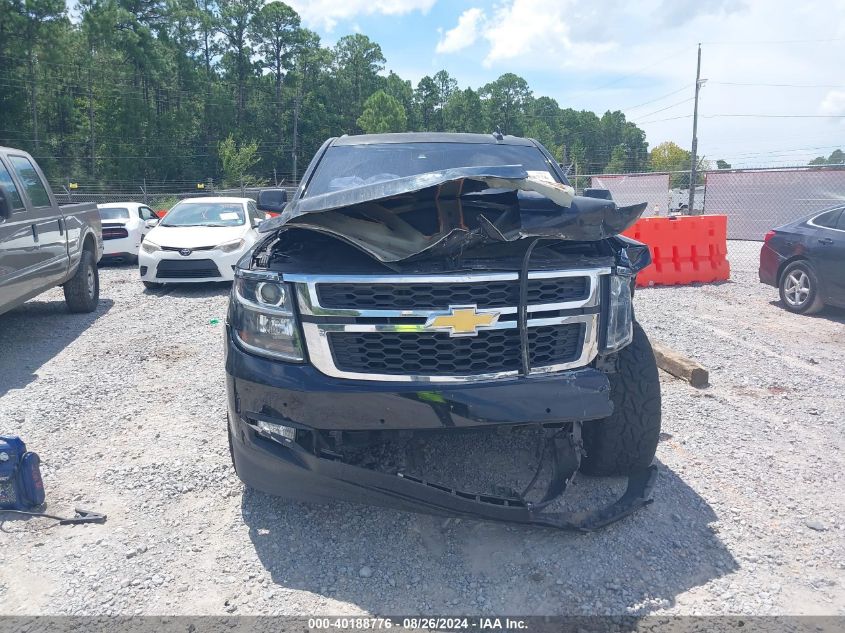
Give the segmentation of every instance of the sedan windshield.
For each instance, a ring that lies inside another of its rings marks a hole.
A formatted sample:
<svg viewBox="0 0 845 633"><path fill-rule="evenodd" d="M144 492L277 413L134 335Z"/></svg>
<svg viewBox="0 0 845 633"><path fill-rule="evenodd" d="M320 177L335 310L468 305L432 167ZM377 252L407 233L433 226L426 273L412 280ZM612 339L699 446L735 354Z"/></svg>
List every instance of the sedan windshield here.
<svg viewBox="0 0 845 633"><path fill-rule="evenodd" d="M487 143L387 143L381 144L346 145L330 147L320 161L308 185L305 196L313 196L424 173L452 168L515 165L521 166L527 171L542 172L546 178L550 176L558 181L544 154L535 146L511 145Z"/></svg>
<svg viewBox="0 0 845 633"><path fill-rule="evenodd" d="M166 215L160 226L168 227L201 226L218 227L239 226L245 224L245 215L243 205L236 203L208 202L181 202L174 206Z"/></svg>
<svg viewBox="0 0 845 633"><path fill-rule="evenodd" d="M108 207L106 208L100 208L99 213L101 220L112 220L129 219L129 212L127 208L117 207Z"/></svg>

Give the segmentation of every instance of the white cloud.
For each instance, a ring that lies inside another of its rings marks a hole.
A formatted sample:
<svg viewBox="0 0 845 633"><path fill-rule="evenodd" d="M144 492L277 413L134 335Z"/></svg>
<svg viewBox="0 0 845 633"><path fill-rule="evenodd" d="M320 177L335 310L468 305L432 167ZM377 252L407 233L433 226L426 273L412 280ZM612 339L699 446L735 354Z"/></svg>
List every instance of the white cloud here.
<svg viewBox="0 0 845 633"><path fill-rule="evenodd" d="M483 62L487 68L499 62L504 62L533 56L544 62L555 61L559 66L564 58L569 64L588 59L599 52L612 49L615 43L606 41L573 43L570 24L585 16L575 0L566 0L550 3L546 0L513 0L495 7L489 17L481 8L471 8L462 13L455 27L445 32L436 46L436 53L453 53L468 47L481 36L488 42L489 48Z"/></svg>
<svg viewBox="0 0 845 633"><path fill-rule="evenodd" d="M726 15L744 9L746 4L738 0L711 0L707 1L697 0L663 0L658 12L662 17L664 24L671 26L678 26L689 22L702 15Z"/></svg>
<svg viewBox="0 0 845 633"><path fill-rule="evenodd" d="M822 115L845 116L845 91L838 90L834 90L829 92L822 101L820 107L820 111Z"/></svg>
<svg viewBox="0 0 845 633"><path fill-rule="evenodd" d="M479 35L479 28L484 18L484 14L482 10L478 8L470 8L461 14L455 27L445 32L436 46L436 53L453 53L470 46L476 41Z"/></svg>
<svg viewBox="0 0 845 633"><path fill-rule="evenodd" d="M288 3L299 13L306 25L313 27L321 27L331 32L340 20L346 20L361 15L371 15L378 14L390 16L402 15L416 11L427 13L437 0L293 0Z"/></svg>

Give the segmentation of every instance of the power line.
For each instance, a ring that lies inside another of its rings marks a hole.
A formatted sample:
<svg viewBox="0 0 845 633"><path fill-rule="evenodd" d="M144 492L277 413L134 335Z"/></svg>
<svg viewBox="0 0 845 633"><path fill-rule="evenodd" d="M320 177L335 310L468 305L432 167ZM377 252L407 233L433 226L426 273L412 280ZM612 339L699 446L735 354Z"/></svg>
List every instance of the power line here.
<svg viewBox="0 0 845 633"><path fill-rule="evenodd" d="M734 82L724 82L714 81L708 83L715 85L735 86L746 87L767 87L790 88L845 88L845 85L839 84L799 84L777 83L756 83Z"/></svg>
<svg viewBox="0 0 845 633"><path fill-rule="evenodd" d="M687 115L684 115L653 120L651 121L638 121L637 125L644 125L652 123L662 122L676 120L692 118L693 117L692 113Z"/></svg>
<svg viewBox="0 0 845 633"><path fill-rule="evenodd" d="M676 57L678 53L689 48L689 46L686 46L673 50L671 54L662 56L653 62L639 68L627 74L593 88L593 90L601 90L617 83L623 80L636 75L645 70L647 70L661 63L667 62L666 60Z"/></svg>
<svg viewBox="0 0 845 633"><path fill-rule="evenodd" d="M769 44L809 43L843 42L845 38L826 38L824 39L805 39L783 40L751 40L729 41L704 41L700 44L715 45L746 45Z"/></svg>
<svg viewBox="0 0 845 633"><path fill-rule="evenodd" d="M643 118L646 118L653 115L689 102L695 100L694 96L686 99L654 111L647 114L641 115Z"/></svg>
<svg viewBox="0 0 845 633"><path fill-rule="evenodd" d="M776 114L714 114L712 115L702 115L703 118L719 118L732 117L755 118L824 118L845 119L845 115L814 115L782 114L784 115Z"/></svg>
<svg viewBox="0 0 845 633"><path fill-rule="evenodd" d="M648 101L626 108L621 109L622 112L626 112L661 100L665 98L686 90L691 84L687 84L679 89Z"/></svg>
<svg viewBox="0 0 845 633"><path fill-rule="evenodd" d="M709 119L716 118L820 118L845 119L845 115L794 115L788 114L784 115L772 114L714 114L710 115L700 115L700 117ZM673 117L648 121L638 121L638 125L643 125L660 122L690 118L694 115L684 115Z"/></svg>

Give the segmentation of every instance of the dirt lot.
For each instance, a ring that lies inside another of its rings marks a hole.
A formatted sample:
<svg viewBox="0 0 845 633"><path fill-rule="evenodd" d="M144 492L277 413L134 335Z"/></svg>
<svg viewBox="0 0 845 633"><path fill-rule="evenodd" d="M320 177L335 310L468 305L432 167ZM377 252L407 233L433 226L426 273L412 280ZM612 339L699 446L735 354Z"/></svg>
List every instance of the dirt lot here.
<svg viewBox="0 0 845 633"><path fill-rule="evenodd" d="M0 317L0 432L20 434L41 456L50 512L70 512L75 505L107 512L106 525L50 528L45 520L6 520L0 527L0 614L95 614L510 613L845 614L845 456L845 312L829 311L815 317L793 316L777 306L775 290L758 284L754 277L755 246L734 245L735 281L702 287L644 289L636 294L637 315L651 336L695 357L711 369L711 387L701 391L663 375L664 433L658 452L660 475L653 506L596 534L585 535L420 516L342 503L323 506L292 504L243 489L230 468L226 440L221 338L228 288L214 285L145 292L132 268L103 268L101 308L93 315L67 315L58 290ZM473 436L427 446L423 458L445 466L443 475L485 486L492 471L514 483L531 476L535 445L530 432L479 441ZM576 499L600 498L620 489L621 481L582 479L573 492Z"/></svg>

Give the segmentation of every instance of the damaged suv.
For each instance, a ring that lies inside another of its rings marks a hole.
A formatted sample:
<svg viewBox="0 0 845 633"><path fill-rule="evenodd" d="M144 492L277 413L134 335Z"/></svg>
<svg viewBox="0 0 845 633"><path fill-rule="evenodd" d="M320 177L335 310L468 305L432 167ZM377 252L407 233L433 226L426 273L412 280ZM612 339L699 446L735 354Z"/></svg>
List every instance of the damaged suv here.
<svg viewBox="0 0 845 633"><path fill-rule="evenodd" d="M604 190L587 190L578 197L550 153L536 141L502 135L409 133L339 137L326 141L311 162L296 193L279 216L261 223L259 242L238 264L226 324L226 361L230 450L237 474L250 488L302 501L342 500L371 503L411 511L584 530L599 528L649 504L657 470L653 463L660 427L660 391L656 364L648 339L634 319L632 300L635 274L651 262L647 246L618 235L637 220L646 204L618 207ZM344 447L380 441L387 437L438 431L445 433L524 425L541 426L545 442L537 472L546 457L551 465L545 494L529 495L529 489L495 495L461 491L410 473L358 466L344 457ZM626 492L610 506L579 513L555 511L552 504L578 473L629 477ZM283 196L272 190L258 200L267 212Z"/></svg>

